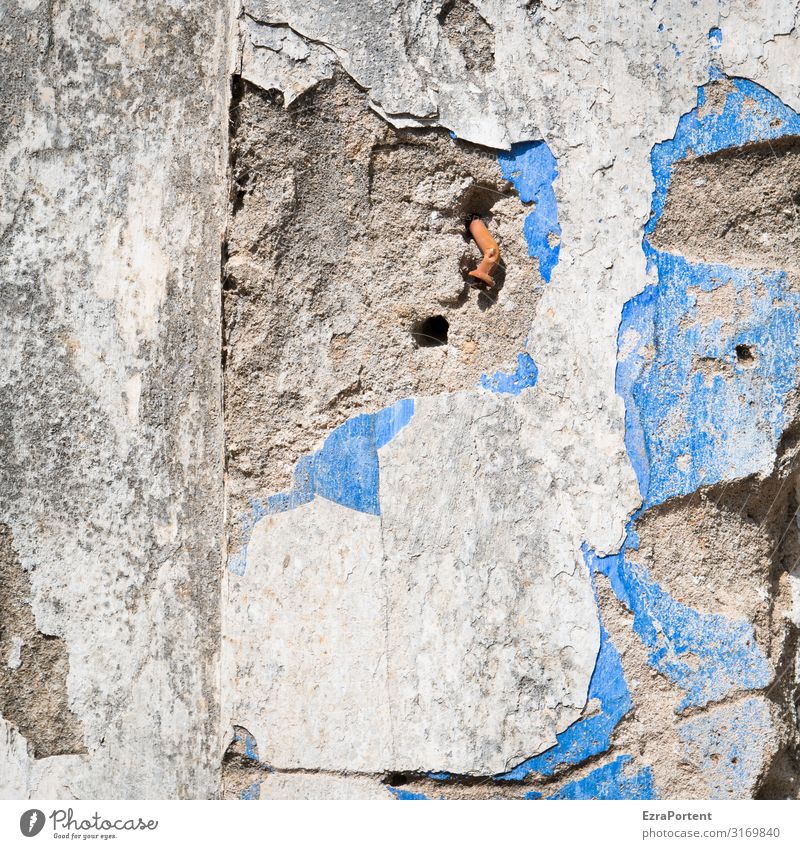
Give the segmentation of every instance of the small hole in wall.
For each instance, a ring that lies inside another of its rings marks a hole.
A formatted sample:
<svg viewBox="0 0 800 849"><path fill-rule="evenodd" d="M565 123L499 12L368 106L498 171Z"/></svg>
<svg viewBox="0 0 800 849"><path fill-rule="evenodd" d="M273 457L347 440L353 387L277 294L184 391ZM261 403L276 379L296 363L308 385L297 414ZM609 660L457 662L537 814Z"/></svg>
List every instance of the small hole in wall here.
<svg viewBox="0 0 800 849"><path fill-rule="evenodd" d="M757 355L755 350L752 346L744 344L740 344L736 346L735 350L737 362L742 368L748 369L754 367L757 361Z"/></svg>
<svg viewBox="0 0 800 849"><path fill-rule="evenodd" d="M416 323L413 327L411 333L413 339L417 347L434 347L446 345L448 340L449 322L441 315L436 315L424 319Z"/></svg>
<svg viewBox="0 0 800 849"><path fill-rule="evenodd" d="M473 184L468 187L459 198L456 207L456 213L463 221L465 226L464 237L465 241L471 240L468 230L469 222L475 218L483 219L488 226L492 219L492 210L495 204L504 199L514 195L512 183L505 182L496 186Z"/></svg>

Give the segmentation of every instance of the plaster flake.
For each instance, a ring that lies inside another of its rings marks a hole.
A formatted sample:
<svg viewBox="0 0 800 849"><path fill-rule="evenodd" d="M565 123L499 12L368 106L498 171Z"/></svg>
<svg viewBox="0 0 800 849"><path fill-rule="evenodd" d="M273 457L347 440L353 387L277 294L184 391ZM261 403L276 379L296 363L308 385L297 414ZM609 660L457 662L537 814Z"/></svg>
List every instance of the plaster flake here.
<svg viewBox="0 0 800 849"><path fill-rule="evenodd" d="M581 560L578 541L550 531L561 509L581 510L580 492L542 499L540 481L550 476L541 463L542 437L516 396L463 393L417 401L414 419L380 450L380 517L342 508L322 498L257 521L249 541L245 574L231 576L225 629L230 722L249 728L258 741L262 761L277 768L426 771L438 769L460 774L501 772L549 746L582 714L599 644L599 626L588 572ZM522 493L516 492L519 475L530 481Z"/></svg>
<svg viewBox="0 0 800 849"><path fill-rule="evenodd" d="M394 600L391 620L389 666L396 689L394 717L402 717L406 748L424 769L476 773L497 773L556 743L556 735L577 719L583 709L599 643L599 630L588 574L567 539L548 530L561 499L541 486L547 472L540 466L542 433L525 415L525 404L508 396L476 396L464 393L418 401L414 421L381 452L381 502L389 591ZM555 596L560 599L558 609L549 602ZM520 491L514 481L528 482Z"/></svg>
<svg viewBox="0 0 800 849"><path fill-rule="evenodd" d="M242 29L242 77L265 90L278 89L284 94L284 106L288 107L298 97L321 80L332 77L336 60L335 54L324 46L308 43L288 27L265 25L246 17Z"/></svg>
<svg viewBox="0 0 800 849"><path fill-rule="evenodd" d="M390 768L391 732L388 703L385 634L387 614L379 517L353 511L320 497L292 511L265 517L255 527L248 548L246 574L229 576L225 622L226 664L223 689L232 723L246 727L256 739L260 760L276 769L310 769L374 771Z"/></svg>
<svg viewBox="0 0 800 849"><path fill-rule="evenodd" d="M548 776L554 774L559 767L578 764L597 754L607 751L611 745L613 731L632 706L631 696L626 682L621 658L608 633L601 623L600 630L600 647L590 683L585 715L559 734L555 746L523 763L505 775L499 776L497 780L520 780L532 773Z"/></svg>
<svg viewBox="0 0 800 849"><path fill-rule="evenodd" d="M15 800L31 798L48 799L76 798L70 784L79 780L80 773L87 769L88 758L83 755L61 755L38 759L33 758L29 755L27 740L8 722L0 716L0 799Z"/></svg>
<svg viewBox="0 0 800 849"><path fill-rule="evenodd" d="M17 636L13 636L11 640L12 646L7 656L6 663L9 669L18 669L21 663L21 651L24 645L23 640Z"/></svg>

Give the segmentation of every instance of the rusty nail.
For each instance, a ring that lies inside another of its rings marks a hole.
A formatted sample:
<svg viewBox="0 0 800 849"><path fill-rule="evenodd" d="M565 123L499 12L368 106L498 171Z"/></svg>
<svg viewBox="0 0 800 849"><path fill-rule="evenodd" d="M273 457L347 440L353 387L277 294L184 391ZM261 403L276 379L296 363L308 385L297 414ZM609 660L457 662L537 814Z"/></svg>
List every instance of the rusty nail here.
<svg viewBox="0 0 800 849"><path fill-rule="evenodd" d="M495 282L492 276L500 261L500 250L498 244L491 235L482 220L475 218L469 222L469 231L479 248L483 253L483 257L477 268L469 272L469 276L481 281L490 287L494 287Z"/></svg>

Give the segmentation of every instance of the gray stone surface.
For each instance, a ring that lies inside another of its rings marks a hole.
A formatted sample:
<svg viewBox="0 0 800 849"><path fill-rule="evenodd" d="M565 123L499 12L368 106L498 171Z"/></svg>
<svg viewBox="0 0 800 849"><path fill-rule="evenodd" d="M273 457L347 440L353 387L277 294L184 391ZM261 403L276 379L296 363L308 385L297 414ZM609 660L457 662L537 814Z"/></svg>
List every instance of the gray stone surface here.
<svg viewBox="0 0 800 849"><path fill-rule="evenodd" d="M3 2L0 42L0 167L3 173L0 219L2 357L0 373L0 515L12 532L16 555L31 584L30 607L38 631L65 641L69 665L66 703L82 724L82 753L32 760L34 751L15 731L0 735L0 796L212 797L219 791L218 722L219 578L222 554L222 454L220 412L220 245L224 228L226 165L228 3L218 0L157 4L140 0L120 6L96 0ZM15 676L27 674L24 654Z"/></svg>

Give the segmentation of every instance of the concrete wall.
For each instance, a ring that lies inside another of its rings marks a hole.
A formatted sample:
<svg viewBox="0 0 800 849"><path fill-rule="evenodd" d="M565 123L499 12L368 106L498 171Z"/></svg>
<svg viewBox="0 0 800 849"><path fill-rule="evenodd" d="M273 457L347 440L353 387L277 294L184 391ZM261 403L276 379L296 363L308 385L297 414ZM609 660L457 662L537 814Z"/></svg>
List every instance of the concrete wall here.
<svg viewBox="0 0 800 849"><path fill-rule="evenodd" d="M424 0L420 3L243 1L108 10L104 5L16 3L6 11L3 162L4 340L2 503L2 786L4 795L278 798L697 798L796 797L797 449L800 282L797 273L800 78L793 2L589 3ZM485 219L504 253L496 288L480 291L467 284L479 256L464 223L475 214Z"/></svg>
<svg viewBox="0 0 800 849"><path fill-rule="evenodd" d="M206 797L216 795L219 781L219 584L223 547L223 502L220 358L220 262L225 213L228 7L224 2L127 3L124 7L103 2L37 3L29 0L2 4L2 370L0 490L3 542L2 648L3 668L0 786L5 797ZM39 656L54 642L62 647L56 670Z"/></svg>

